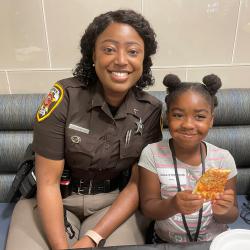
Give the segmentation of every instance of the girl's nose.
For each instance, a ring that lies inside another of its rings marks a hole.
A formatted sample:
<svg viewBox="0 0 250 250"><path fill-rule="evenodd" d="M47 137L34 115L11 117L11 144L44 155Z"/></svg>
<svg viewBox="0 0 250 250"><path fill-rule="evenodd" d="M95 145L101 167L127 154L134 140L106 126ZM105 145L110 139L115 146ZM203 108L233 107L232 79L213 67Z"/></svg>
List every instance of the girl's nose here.
<svg viewBox="0 0 250 250"><path fill-rule="evenodd" d="M182 127L188 129L192 129L194 126L193 119L188 117L184 119L182 123Z"/></svg>

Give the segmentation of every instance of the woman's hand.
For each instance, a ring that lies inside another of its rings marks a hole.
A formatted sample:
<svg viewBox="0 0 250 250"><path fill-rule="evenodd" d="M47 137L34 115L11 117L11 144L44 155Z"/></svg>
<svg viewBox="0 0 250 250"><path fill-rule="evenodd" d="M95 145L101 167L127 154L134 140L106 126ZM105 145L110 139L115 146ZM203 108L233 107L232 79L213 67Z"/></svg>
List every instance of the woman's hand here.
<svg viewBox="0 0 250 250"><path fill-rule="evenodd" d="M204 201L201 196L196 194L192 194L192 191L186 190L184 191L178 192L173 199L173 202L176 209L179 213L186 214L190 214L195 212L199 210L202 206Z"/></svg>
<svg viewBox="0 0 250 250"><path fill-rule="evenodd" d="M82 238L75 243L74 244L72 247L72 249L79 248L92 248L96 247L95 243L87 236L83 236Z"/></svg>
<svg viewBox="0 0 250 250"><path fill-rule="evenodd" d="M234 205L235 194L233 190L232 189L228 189L224 191L225 192L221 194L217 194L215 200L212 201L212 209L214 214L221 215L228 213L230 210Z"/></svg>

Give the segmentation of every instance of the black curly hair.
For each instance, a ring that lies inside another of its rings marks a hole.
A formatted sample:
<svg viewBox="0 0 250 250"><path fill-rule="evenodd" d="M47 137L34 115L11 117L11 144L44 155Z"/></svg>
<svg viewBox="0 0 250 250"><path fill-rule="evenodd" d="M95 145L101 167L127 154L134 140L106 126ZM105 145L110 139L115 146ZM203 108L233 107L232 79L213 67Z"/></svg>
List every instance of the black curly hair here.
<svg viewBox="0 0 250 250"><path fill-rule="evenodd" d="M165 98L165 101L167 106L167 110L170 110L171 103L181 94L186 91L189 90L195 91L202 95L207 101L211 106L211 107L212 112L217 105L218 105L218 101L216 95L216 94L218 90L222 85L221 80L217 75L211 74L206 76L202 79L203 83L191 82L181 82L181 80L176 75L172 74L169 74L164 77L163 83L167 88L167 94Z"/></svg>
<svg viewBox="0 0 250 250"><path fill-rule="evenodd" d="M75 70L73 71L73 75L87 86L95 84L97 82L98 78L96 74L95 69L93 66L93 60L92 58L95 46L95 43L99 35L107 28L109 24L114 23L114 22L127 24L134 28L143 40L145 49L143 65L143 72L141 77L135 85L140 89L142 89L146 87L154 84L154 79L152 75L151 68L152 64L151 55L155 54L157 47L157 43L155 39L156 36L154 31L147 20L140 14L132 10L118 10L114 11L110 11L100 15L94 18L93 22L89 25L82 36L80 44L82 57L80 61L76 66Z"/></svg>

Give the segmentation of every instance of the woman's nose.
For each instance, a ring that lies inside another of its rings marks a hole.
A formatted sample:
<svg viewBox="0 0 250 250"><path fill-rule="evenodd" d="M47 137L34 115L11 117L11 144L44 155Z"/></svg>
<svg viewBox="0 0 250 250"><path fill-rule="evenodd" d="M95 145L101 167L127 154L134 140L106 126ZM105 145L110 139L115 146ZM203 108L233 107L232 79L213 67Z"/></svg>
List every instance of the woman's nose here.
<svg viewBox="0 0 250 250"><path fill-rule="evenodd" d="M115 62L117 65L126 65L127 63L127 53L126 55L125 51L121 50L119 50L116 55Z"/></svg>

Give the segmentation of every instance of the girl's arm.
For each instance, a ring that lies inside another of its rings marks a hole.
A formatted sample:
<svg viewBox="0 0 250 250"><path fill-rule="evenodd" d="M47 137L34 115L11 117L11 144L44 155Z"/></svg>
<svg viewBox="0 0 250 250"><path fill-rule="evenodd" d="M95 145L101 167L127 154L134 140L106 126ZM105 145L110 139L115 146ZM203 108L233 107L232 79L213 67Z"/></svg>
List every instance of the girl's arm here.
<svg viewBox="0 0 250 250"><path fill-rule="evenodd" d="M161 198L160 188L160 184L159 180L158 175L142 167L139 167L140 185L140 205L141 209L145 216L153 219L160 220L168 218L178 213L189 214L194 212L198 210L202 206L203 202L199 195L192 194L192 191L186 191L178 192L174 197L166 199Z"/></svg>
<svg viewBox="0 0 250 250"><path fill-rule="evenodd" d="M215 200L213 201L212 206L214 219L219 223L227 224L228 223L232 223L237 219L239 214L237 202L236 191L236 176L227 181L224 193L220 194L217 195Z"/></svg>
<svg viewBox="0 0 250 250"><path fill-rule="evenodd" d="M103 217L92 230L96 232L104 238L106 238L118 227L132 215L138 207L139 198L138 193L138 169L137 165L132 166L132 171L130 179L126 187L122 191L114 202L111 207ZM74 248L84 247L88 247L89 241L89 237L85 236L73 245Z"/></svg>
<svg viewBox="0 0 250 250"><path fill-rule="evenodd" d="M35 170L37 181L37 201L39 214L42 222L43 227L51 248L54 249L64 249L68 248L68 245L65 232L64 222L63 207L61 195L60 190L60 179L64 166L64 160L52 160L48 159L36 154L35 166Z"/></svg>

